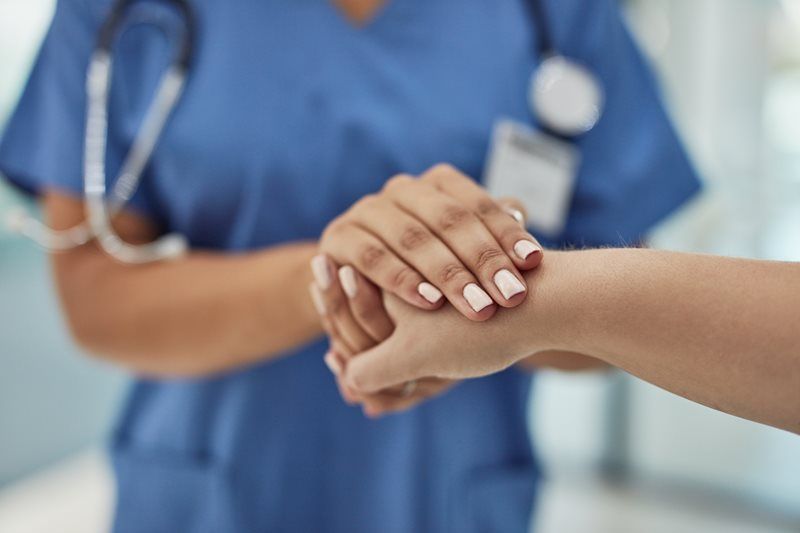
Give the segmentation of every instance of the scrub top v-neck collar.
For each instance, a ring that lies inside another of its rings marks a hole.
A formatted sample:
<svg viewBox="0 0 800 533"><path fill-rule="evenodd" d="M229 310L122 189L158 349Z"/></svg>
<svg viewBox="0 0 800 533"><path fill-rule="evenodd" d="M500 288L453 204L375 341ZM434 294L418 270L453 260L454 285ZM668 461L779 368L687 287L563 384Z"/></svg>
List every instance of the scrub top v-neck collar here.
<svg viewBox="0 0 800 533"><path fill-rule="evenodd" d="M366 35L374 33L383 24L384 20L391 17L391 12L399 0L382 0L382 2L369 16L362 20L357 20L348 15L342 7L335 5L334 0L322 0L322 4L329 11L337 21L337 26L344 26L346 30L357 35Z"/></svg>

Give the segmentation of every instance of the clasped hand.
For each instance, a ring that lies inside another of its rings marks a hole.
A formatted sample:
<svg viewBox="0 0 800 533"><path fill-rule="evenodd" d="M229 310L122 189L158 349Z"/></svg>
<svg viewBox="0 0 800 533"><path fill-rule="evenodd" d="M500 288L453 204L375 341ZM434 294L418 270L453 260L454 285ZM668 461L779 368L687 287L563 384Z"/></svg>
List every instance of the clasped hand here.
<svg viewBox="0 0 800 533"><path fill-rule="evenodd" d="M448 165L439 165L416 177L400 175L390 179L380 193L363 198L325 228L320 243L320 252L310 264L315 278L309 290L331 344L324 360L334 374L343 398L348 404L362 403L365 415L373 417L411 407L452 387L458 379L492 372L515 362L512 346L507 361L482 357L488 346L482 346L478 330L492 325L471 324L489 320L500 307L513 308L523 303L529 290L522 272L536 268L542 260L542 246L523 228L521 207L513 201L496 201L466 176Z"/></svg>

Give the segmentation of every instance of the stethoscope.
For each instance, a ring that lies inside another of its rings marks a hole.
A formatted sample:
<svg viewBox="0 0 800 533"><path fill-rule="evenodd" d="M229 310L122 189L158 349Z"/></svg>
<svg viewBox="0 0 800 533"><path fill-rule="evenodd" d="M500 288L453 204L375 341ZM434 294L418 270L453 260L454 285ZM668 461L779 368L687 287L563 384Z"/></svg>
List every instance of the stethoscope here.
<svg viewBox="0 0 800 533"><path fill-rule="evenodd" d="M604 91L597 76L583 64L558 52L547 19L547 15L544 4L546 0L531 0L531 8L538 39L537 46L541 61L531 78L528 95L530 108L537 118L541 129L563 139L574 139L592 130L601 118L605 102Z"/></svg>
<svg viewBox="0 0 800 533"><path fill-rule="evenodd" d="M108 107L113 59L112 49L129 9L137 0L117 0L100 30L97 46L91 58L86 81L87 99L83 174L86 221L66 230L52 230L24 212L16 212L10 217L9 226L15 231L28 237L49 251L63 251L76 248L96 239L104 252L123 263L138 264L178 258L188 251L188 243L184 236L174 233L163 236L151 243L140 245L127 244L114 230L111 220L131 198L139 185L141 177L170 116L181 96L190 66L194 40L194 17L187 0L164 0L176 7L183 20L184 28L175 55L160 80L157 90L110 193L107 198L105 162L108 133ZM543 0L532 0L541 62L530 79L529 104L539 121L541 128L560 137L573 138L590 131L600 119L604 102L604 95L597 77L586 67L558 52L547 24ZM148 22L166 32L163 21L152 16Z"/></svg>
<svg viewBox="0 0 800 533"><path fill-rule="evenodd" d="M179 234L167 234L148 244L134 245L125 242L114 230L111 220L131 198L138 187L145 168L172 112L180 99L186 80L192 57L194 34L194 21L191 9L186 0L169 0L181 16L184 27L174 56L159 81L155 95L146 112L141 126L123 163L110 195L106 198L106 154L108 134L108 107L113 61L112 47L129 10L136 0L117 0L100 30L96 48L91 57L86 80L87 106L84 146L83 183L86 221L66 230L52 230L23 211L14 212L9 218L9 226L15 231L28 237L49 251L67 251L95 240L108 255L124 263L137 264L177 258L185 254L188 249L187 239ZM164 19L155 15L147 17L139 12L135 23L150 23L165 32L170 31Z"/></svg>

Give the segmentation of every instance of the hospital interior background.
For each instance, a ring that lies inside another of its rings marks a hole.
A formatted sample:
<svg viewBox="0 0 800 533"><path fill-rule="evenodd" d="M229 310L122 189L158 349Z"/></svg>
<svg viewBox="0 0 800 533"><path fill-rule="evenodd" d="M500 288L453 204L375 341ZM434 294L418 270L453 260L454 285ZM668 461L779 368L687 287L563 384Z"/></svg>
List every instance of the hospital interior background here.
<svg viewBox="0 0 800 533"><path fill-rule="evenodd" d="M800 437L721 414L678 398L622 374L571 376L542 373L531 407L532 424L549 477L535 525L538 532L779 532L800 531ZM624 2L632 29L657 69L671 113L707 186L704 195L661 226L651 237L654 247L770 259L800 260L800 0L641 0ZM103 456L103 441L125 386L125 377L113 368L82 356L69 341L55 301L44 254L34 246L0 228L0 533L48 533L56 523L60 533L98 533L107 530L114 490ZM52 12L54 0L0 0L0 129L14 106ZM0 182L0 217L24 200Z"/></svg>

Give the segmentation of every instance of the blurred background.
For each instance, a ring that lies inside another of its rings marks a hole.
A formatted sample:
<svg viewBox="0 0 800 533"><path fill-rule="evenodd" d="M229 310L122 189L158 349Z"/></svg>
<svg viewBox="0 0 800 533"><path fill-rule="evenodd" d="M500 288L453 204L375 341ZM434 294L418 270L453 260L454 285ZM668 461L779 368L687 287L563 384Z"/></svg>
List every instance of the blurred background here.
<svg viewBox="0 0 800 533"><path fill-rule="evenodd" d="M607 531L800 532L800 438L712 411L620 374L576 376L542 374L531 407L531 421L549 475L536 525L542 532ZM706 194L653 233L654 247L769 259L800 260L800 0L637 0L624 3L632 29L659 72L669 108L706 183ZM106 531L113 502L113 488L103 453L103 442L125 390L125 377L112 368L83 356L72 346L61 320L44 254L29 243L0 230L0 533L29 533L49 531L92 533ZM53 11L54 0L0 0L0 128L15 104ZM0 181L0 217L23 200Z"/></svg>

